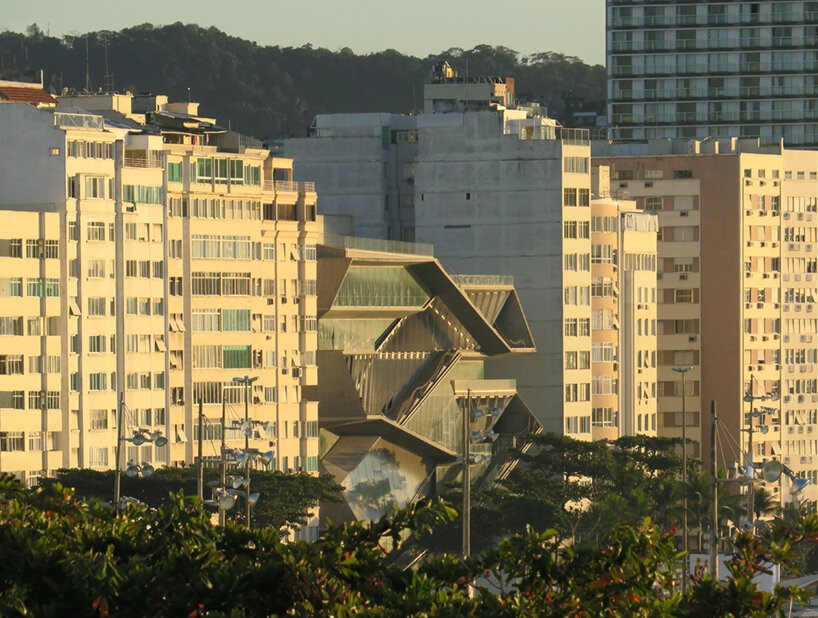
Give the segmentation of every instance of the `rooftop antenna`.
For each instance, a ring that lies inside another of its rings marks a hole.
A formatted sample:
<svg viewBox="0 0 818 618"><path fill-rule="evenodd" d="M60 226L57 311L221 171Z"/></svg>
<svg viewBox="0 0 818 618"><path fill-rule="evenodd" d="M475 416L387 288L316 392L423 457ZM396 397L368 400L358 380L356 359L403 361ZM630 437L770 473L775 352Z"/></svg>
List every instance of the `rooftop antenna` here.
<svg viewBox="0 0 818 618"><path fill-rule="evenodd" d="M85 88L86 92L90 92L91 88L90 68L89 61L89 51L88 36L86 36L86 75Z"/></svg>
<svg viewBox="0 0 818 618"><path fill-rule="evenodd" d="M104 37L105 63L105 87L107 92L114 92L114 87L113 74L109 70L108 57L108 53L107 34L105 34Z"/></svg>
<svg viewBox="0 0 818 618"><path fill-rule="evenodd" d="M189 87L187 87L188 101L189 104L191 101L191 88Z"/></svg>
<svg viewBox="0 0 818 618"><path fill-rule="evenodd" d="M469 58L467 53L465 60L465 84L466 98L465 105L467 111L469 107Z"/></svg>

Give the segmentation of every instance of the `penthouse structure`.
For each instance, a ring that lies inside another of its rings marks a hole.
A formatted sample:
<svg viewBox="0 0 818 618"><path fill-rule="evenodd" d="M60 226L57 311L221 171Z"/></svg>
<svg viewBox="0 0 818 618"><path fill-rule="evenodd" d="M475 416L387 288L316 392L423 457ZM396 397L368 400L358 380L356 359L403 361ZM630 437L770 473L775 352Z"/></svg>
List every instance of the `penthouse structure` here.
<svg viewBox="0 0 818 618"><path fill-rule="evenodd" d="M196 103L172 104L163 96L106 95L61 98L55 112L18 104L0 105L0 149L4 162L0 170L0 207L5 225L0 240L0 292L4 297L0 320L0 468L31 481L60 467L113 468L118 405L123 401L124 435L138 427L162 432L170 441L166 447L128 445L123 459L159 466L193 462L200 430L205 441L205 457L218 457L222 431L230 446L244 446L245 435L236 422L244 419L247 392L250 417L266 425L254 426L249 446L274 451L271 469L317 471L317 403L305 401L301 388L316 381L316 244L321 228L312 184L291 182L292 161L272 158L259 144L219 127L214 119L199 116ZM206 421L203 430L198 426L197 407L201 401ZM232 378L256 378L249 390ZM221 422L223 404L226 408L227 424Z"/></svg>
<svg viewBox="0 0 818 618"><path fill-rule="evenodd" d="M595 143L595 162L612 167L611 193L627 194L641 210L659 215L657 332L658 336L658 435L680 437L686 407L687 436L695 441L691 453L709 460L709 402L717 401L721 425L748 449L751 443L757 465L775 458L812 483L803 498L815 502L818 396L816 389L815 339L818 322L816 312L816 184L818 180L818 155L810 151L759 145L758 140L707 140L702 142L660 141L639 145ZM689 368L684 378L673 369Z"/></svg>
<svg viewBox="0 0 818 618"><path fill-rule="evenodd" d="M815 96L818 92L818 2L742 2L735 0L712 2L644 2L632 0L607 0L606 5L607 27L608 118L610 137L618 141L634 141L657 138L697 138L712 137L760 138L763 143L778 143L782 138L787 146L818 147L818 107Z"/></svg>

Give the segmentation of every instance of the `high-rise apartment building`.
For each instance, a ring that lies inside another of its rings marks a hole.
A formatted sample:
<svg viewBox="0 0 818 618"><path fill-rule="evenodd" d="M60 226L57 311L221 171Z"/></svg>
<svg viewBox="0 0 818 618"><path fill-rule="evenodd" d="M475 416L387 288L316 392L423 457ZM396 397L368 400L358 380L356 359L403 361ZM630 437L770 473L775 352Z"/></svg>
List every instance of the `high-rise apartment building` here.
<svg viewBox="0 0 818 618"><path fill-rule="evenodd" d="M162 431L170 443L165 447L126 444L124 460L163 466L194 462L197 438L204 437L204 458L218 458L222 432L229 446L244 446L245 393L249 393L250 447L275 451L271 469L317 472L317 403L304 400L301 388L317 382L316 243L322 229L312 184L292 182L291 160L272 158L258 143L218 127L215 120L199 116L195 103L171 104L163 96L97 95L61 99L55 112L22 105L0 105L1 134L0 200L5 226L0 235L0 335L0 468L30 480L60 467L113 468L119 398L123 400L123 434L138 427ZM257 379L247 391L234 377ZM205 426L198 427L198 402L203 406ZM227 422L221 425L223 403Z"/></svg>
<svg viewBox="0 0 818 618"><path fill-rule="evenodd" d="M818 328L816 245L818 230L818 153L775 146L759 146L758 140L710 140L702 142L660 141L643 144L594 144L595 162L612 168L611 191L633 198L640 209L658 214L660 241L658 247L658 337L659 435L681 437L683 405L686 410L687 436L694 441L691 453L709 460L709 402L716 400L722 428L747 449L752 441L755 463L776 459L813 483L803 497L815 502L818 453L818 369L815 344ZM719 465L742 459L738 453L723 452ZM672 370L693 367L684 375Z"/></svg>
<svg viewBox="0 0 818 618"><path fill-rule="evenodd" d="M591 433L591 370L575 371L564 370L564 351L591 351L590 258L590 144L587 131L570 131L557 126L552 120L522 110L497 108L474 111L427 114L415 117L358 115L318 116L314 137L286 140L285 152L294 158L296 176L314 178L326 212L355 215L358 234L412 240L432 244L443 267L455 274L495 273L513 276L538 349L534 355L503 360L502 373L516 376L521 394L548 431L564 431L589 440ZM358 180L349 192L345 168L371 171L371 178ZM362 134L369 134L366 151L361 148ZM382 197L375 201L367 198L372 192ZM343 153L345 160L338 163L336 153Z"/></svg>
<svg viewBox="0 0 818 618"><path fill-rule="evenodd" d="M504 359L501 367L487 361L488 375L514 375L520 392L547 431L565 432L577 438L592 439L592 390L599 389L599 423L606 433L625 431L619 419L619 382L614 367L618 353L610 344L624 336L624 331L611 332L597 343L598 361L592 362L593 292L613 293L619 282L597 290L592 286L592 227L590 145L588 131L566 129L540 114L538 108L506 107L514 90L512 81L475 77L468 80L436 71L424 97L432 113L415 116L355 114L317 116L312 137L286 140L285 152L295 160L295 176L315 179L324 212L355 215L357 234L392 239L412 239L433 245L443 267L455 274L495 273L512 276L538 348L535 354ZM599 255L598 278L612 280L623 272ZM620 230L620 215L615 205L614 211L615 229ZM605 240L622 243L617 233ZM637 420L629 431L639 432ZM644 410L643 421L653 414Z"/></svg>
<svg viewBox="0 0 818 618"><path fill-rule="evenodd" d="M592 347L590 361L592 372L592 439L615 439L624 435L656 435L657 423L656 360L656 283L657 219L654 214L637 211L635 202L611 196L609 191L610 177L608 166L595 166L592 171L591 228L592 319L591 326ZM566 352L565 367L588 368L587 353Z"/></svg>
<svg viewBox="0 0 818 618"><path fill-rule="evenodd" d="M818 146L818 50L818 2L745 2L736 0L715 2L645 2L630 0L607 0L607 20L608 121L611 138L618 141L643 140L652 138L759 137L763 143L776 143L783 138L786 145Z"/></svg>

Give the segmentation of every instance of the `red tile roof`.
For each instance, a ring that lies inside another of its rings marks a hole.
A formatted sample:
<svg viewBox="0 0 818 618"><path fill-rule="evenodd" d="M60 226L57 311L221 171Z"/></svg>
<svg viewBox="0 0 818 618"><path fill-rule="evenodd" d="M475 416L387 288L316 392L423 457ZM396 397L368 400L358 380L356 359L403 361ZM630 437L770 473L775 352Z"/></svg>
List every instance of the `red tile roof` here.
<svg viewBox="0 0 818 618"><path fill-rule="evenodd" d="M8 102L38 103L51 104L56 104L56 100L53 96L41 89L33 88L5 86L0 86L0 97Z"/></svg>

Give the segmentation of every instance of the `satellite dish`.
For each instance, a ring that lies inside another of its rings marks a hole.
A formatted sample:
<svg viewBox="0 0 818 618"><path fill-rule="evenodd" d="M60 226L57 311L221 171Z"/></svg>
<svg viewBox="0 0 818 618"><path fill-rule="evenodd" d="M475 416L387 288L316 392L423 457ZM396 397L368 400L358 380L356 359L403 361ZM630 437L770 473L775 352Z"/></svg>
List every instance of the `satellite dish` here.
<svg viewBox="0 0 818 618"><path fill-rule="evenodd" d="M783 466L779 461L773 460L763 465L763 476L765 481L770 483L777 482L783 472Z"/></svg>
<svg viewBox="0 0 818 618"><path fill-rule="evenodd" d="M771 394L770 399L772 401L778 401L780 398L780 394L776 391Z"/></svg>
<svg viewBox="0 0 818 618"><path fill-rule="evenodd" d="M743 398L743 401L748 403L753 401L753 398L751 394L747 393Z"/></svg>
<svg viewBox="0 0 818 618"><path fill-rule="evenodd" d="M761 427L761 432L764 436L765 435L769 432L769 426L765 425Z"/></svg>

